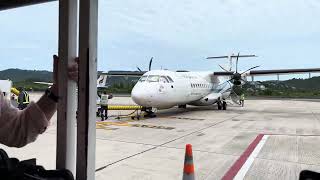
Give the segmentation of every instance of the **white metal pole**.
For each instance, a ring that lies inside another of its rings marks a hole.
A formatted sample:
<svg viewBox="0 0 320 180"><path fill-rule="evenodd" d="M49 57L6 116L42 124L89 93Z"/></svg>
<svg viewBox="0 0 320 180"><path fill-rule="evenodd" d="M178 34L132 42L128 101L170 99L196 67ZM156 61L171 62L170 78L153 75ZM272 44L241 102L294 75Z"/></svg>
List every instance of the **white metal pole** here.
<svg viewBox="0 0 320 180"><path fill-rule="evenodd" d="M95 180L95 160L96 128L96 107L97 85L97 42L98 20L98 0L80 0L79 23L79 56L80 60L79 69L79 97L78 102L79 106L78 108L77 141L77 173L76 180Z"/></svg>
<svg viewBox="0 0 320 180"><path fill-rule="evenodd" d="M64 168L70 170L75 177L76 169L76 110L77 106L76 101L76 82L70 81L68 78L67 71L68 63L74 60L77 55L77 13L78 9L77 4L77 0L60 0L59 3L59 65L59 76L58 74L59 82L59 93L60 99L58 104L57 121L57 144L56 165L57 169Z"/></svg>

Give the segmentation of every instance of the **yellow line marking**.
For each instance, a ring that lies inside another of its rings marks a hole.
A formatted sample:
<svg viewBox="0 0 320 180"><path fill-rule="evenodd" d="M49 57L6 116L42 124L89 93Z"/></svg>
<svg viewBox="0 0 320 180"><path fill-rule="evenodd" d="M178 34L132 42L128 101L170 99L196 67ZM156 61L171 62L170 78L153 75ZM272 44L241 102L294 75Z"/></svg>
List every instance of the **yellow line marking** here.
<svg viewBox="0 0 320 180"><path fill-rule="evenodd" d="M96 124L96 128L99 129L106 129L106 126L112 126L110 125L116 126L120 126L135 127L148 128L157 129L161 129L170 130L175 129L174 127L170 127L154 125L138 124L130 124L127 122L97 122Z"/></svg>
<svg viewBox="0 0 320 180"><path fill-rule="evenodd" d="M96 127L97 129L110 130L115 130L119 128L112 128L101 125Z"/></svg>
<svg viewBox="0 0 320 180"><path fill-rule="evenodd" d="M158 129L162 129L169 130L176 129L174 127L170 127L162 126L152 125L138 124L128 124L132 127L138 127L147 128Z"/></svg>

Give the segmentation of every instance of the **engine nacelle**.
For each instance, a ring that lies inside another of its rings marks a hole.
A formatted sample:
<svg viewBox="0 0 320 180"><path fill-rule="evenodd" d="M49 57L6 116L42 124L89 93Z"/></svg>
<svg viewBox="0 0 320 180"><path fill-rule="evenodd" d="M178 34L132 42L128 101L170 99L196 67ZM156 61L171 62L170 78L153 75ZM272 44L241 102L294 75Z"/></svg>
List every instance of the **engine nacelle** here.
<svg viewBox="0 0 320 180"><path fill-rule="evenodd" d="M222 95L221 93L212 93L198 100L193 102L194 103L190 103L190 105L201 106L206 106L214 104L219 100L217 99L220 99Z"/></svg>
<svg viewBox="0 0 320 180"><path fill-rule="evenodd" d="M233 83L234 85L239 86L242 84L240 80L234 80Z"/></svg>

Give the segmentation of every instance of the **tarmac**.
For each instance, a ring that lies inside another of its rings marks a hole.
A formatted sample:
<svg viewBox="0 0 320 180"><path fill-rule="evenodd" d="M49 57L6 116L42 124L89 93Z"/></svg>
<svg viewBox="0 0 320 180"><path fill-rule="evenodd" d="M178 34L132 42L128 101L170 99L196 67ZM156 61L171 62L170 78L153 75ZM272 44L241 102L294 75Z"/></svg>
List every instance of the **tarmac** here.
<svg viewBox="0 0 320 180"><path fill-rule="evenodd" d="M174 108L166 110L159 110L155 118L133 120L127 116L117 120L116 116L128 114L132 111L109 111L111 117L102 123L97 117L96 146L96 180L112 179L119 180L171 180L182 179L185 145L192 144L193 148L193 156L196 180L208 180L225 178L246 179L298 179L300 171L306 169L320 172L320 105L318 101L279 99L266 100L258 99L256 100L246 100L244 107L229 105L227 111L217 110L217 106L205 107L199 107L189 106L185 109ZM37 141L22 148L8 148L0 144L0 148L5 148L10 156L21 159L37 158L37 163L48 169L55 169L56 139L56 116L54 116L48 129L44 134L40 135ZM134 105L130 97L115 97L109 104L124 105ZM40 94L32 94L31 99L38 99Z"/></svg>

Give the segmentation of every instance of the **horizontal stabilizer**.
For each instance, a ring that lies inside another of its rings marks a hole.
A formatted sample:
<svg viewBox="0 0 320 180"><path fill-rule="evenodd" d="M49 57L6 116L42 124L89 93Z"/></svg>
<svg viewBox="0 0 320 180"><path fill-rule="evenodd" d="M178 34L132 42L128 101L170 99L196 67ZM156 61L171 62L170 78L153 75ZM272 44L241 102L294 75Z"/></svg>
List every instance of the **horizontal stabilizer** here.
<svg viewBox="0 0 320 180"><path fill-rule="evenodd" d="M240 56L236 55L232 55L230 56L218 56L208 57L205 59L214 59L229 58L235 58L240 57L238 58L251 57L258 57L255 55L238 55Z"/></svg>

